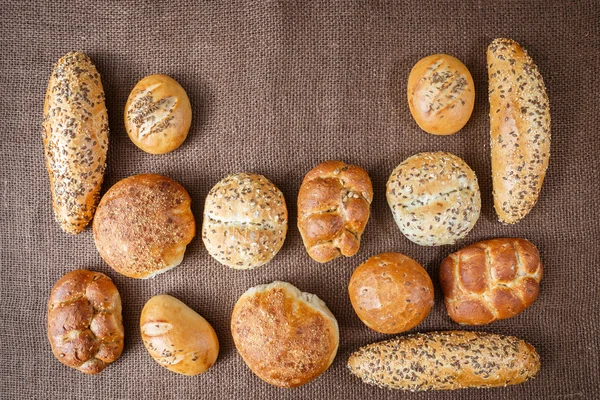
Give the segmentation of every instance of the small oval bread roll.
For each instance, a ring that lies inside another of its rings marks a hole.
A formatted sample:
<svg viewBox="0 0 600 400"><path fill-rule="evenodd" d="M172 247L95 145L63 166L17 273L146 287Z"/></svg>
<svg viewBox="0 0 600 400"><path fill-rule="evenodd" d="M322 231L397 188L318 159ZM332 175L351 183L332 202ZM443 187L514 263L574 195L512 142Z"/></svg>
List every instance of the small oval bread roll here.
<svg viewBox="0 0 600 400"><path fill-rule="evenodd" d="M145 305L140 316L140 324L142 339L147 350L157 363L173 372L190 376L201 374L210 368L216 361L219 351L219 343L215 332L211 325L201 316L181 301L169 295L163 294L152 297Z"/></svg>
<svg viewBox="0 0 600 400"><path fill-rule="evenodd" d="M261 285L251 288L242 295L234 307L231 322L231 329L236 348L252 372L269 384L286 388L296 387L308 383L324 372L334 360L339 344L339 331L337 321L324 302L315 295L302 292L289 283L277 281L267 285Z"/></svg>
<svg viewBox="0 0 600 400"><path fill-rule="evenodd" d="M399 253L383 253L370 258L355 270L351 277L348 289L351 302L354 309L361 321L370 328L378 332L390 334L403 332L411 329L418 325L428 314L434 303L434 288L431 280L424 268L411 258Z"/></svg>
<svg viewBox="0 0 600 400"><path fill-rule="evenodd" d="M302 183L298 196L298 227L305 246L309 254L315 261L324 263L343 255L347 257L355 255L359 249L361 236L366 226L370 213L370 207L373 197L373 188L367 172L359 166L346 164L340 161L328 161L318 165L307 173Z"/></svg>
<svg viewBox="0 0 600 400"><path fill-rule="evenodd" d="M166 75L158 74L145 77L136 84L129 96L124 110L125 127L130 138L134 144L147 153L156 154L162 154L175 150L185 141L191 125L192 114L190 102L185 91L178 82Z"/></svg>
<svg viewBox="0 0 600 400"><path fill-rule="evenodd" d="M167 177L154 174L143 174L130 177L119 181L108 190L100 202L93 223L94 240L98 250L105 262L118 272L132 278L150 278L177 266L182 262L186 248L195 235L195 221L191 209L191 199L186 190L177 182Z"/></svg>
<svg viewBox="0 0 600 400"><path fill-rule="evenodd" d="M468 122L474 108L475 92L473 79L467 67L458 59L446 54L436 54L424 58L417 62L411 71L408 80L408 102L410 111L417 124L426 132L438 135L448 135L456 133Z"/></svg>
<svg viewBox="0 0 600 400"><path fill-rule="evenodd" d="M54 355L61 363L77 369L86 374L96 374L100 372L109 364L117 360L121 355L124 344L124 330L122 322L122 308L121 299L118 291L111 279L102 273L85 270L74 270L64 275L54 286L51 292L47 307L48 315L47 325L48 331L48 336Z"/></svg>
<svg viewBox="0 0 600 400"><path fill-rule="evenodd" d="M202 239L209 254L222 264L235 269L251 269L269 262L280 250L286 237L288 222L288 214L284 197L280 190L264 176L250 173L237 173L225 177L210 190L205 201L204 216L202 228Z"/></svg>
<svg viewBox="0 0 600 400"><path fill-rule="evenodd" d="M467 235L478 220L481 206L480 193L477 178L472 169L460 158L450 153L442 152L427 152L413 155L400 164L392 173L387 183L387 200L397 224L404 235L415 243L426 246L435 246L451 244Z"/></svg>

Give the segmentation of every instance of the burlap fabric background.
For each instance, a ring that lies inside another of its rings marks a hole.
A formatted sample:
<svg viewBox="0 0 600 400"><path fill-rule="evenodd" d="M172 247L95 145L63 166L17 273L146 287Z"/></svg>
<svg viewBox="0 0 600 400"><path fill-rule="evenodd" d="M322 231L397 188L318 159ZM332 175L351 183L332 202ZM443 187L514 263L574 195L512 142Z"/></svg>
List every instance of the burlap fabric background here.
<svg viewBox="0 0 600 400"><path fill-rule="evenodd" d="M7 399L286 398L327 399L373 398L390 399L597 399L599 395L599 230L600 209L599 170L600 6L598 2L521 2L505 1L452 2L352 2L327 5L323 2L209 2L191 5L186 2L47 2L36 4L2 0L0 6L0 161L1 167L0 396ZM99 68L106 93L111 132L107 173L103 191L122 178L145 172L163 173L179 181L190 192L197 223L201 224L204 198L211 187L227 173L246 170L264 174L280 187L288 201L291 225L285 245L272 263L253 271L238 272L225 268L209 257L199 236L189 246L182 266L145 282L118 275L97 254L90 229L75 237L62 232L54 221L40 133L44 93L54 61L73 48L85 51ZM396 393L364 385L347 371L345 364L353 349L387 337L369 330L355 317L345 289L352 270L367 258L383 251L399 251L416 259L431 273L437 293L433 311L415 331L459 328L445 313L437 278L439 263L447 254L475 241L502 236L526 237L539 247L545 270L539 299L525 313L478 329L519 336L533 344L542 356L542 369L535 380L516 387L427 394ZM499 224L492 209L485 48L493 38L504 36L520 41L537 63L548 87L552 113L552 158L539 203L523 222L513 227ZM321 297L339 320L341 340L338 356L329 370L314 382L295 390L276 389L256 378L237 354L228 328L234 302L248 287L282 279ZM409 243L395 225L385 199L385 183L394 166L416 152L442 150L458 154L476 171L482 192L482 217L467 238L452 246L428 248ZM86 376L57 362L46 337L46 303L51 287L60 276L77 267L103 271L114 280L122 296L127 343L121 358L98 376ZM374 182L375 198L359 255L320 266L307 256L295 225L297 192L305 172L326 159L340 159L366 167ZM169 373L150 358L140 339L138 321L143 304L153 295L166 292L178 297L204 316L215 328L222 346L218 361L208 373L192 378ZM411 118L404 94L409 70L420 57L443 51L460 58L474 75L477 97L473 117L461 132L448 138L423 133ZM124 131L122 113L128 94L138 80L151 73L166 73L177 79L188 92L194 111L191 133L184 145L172 154L152 156L133 146Z"/></svg>

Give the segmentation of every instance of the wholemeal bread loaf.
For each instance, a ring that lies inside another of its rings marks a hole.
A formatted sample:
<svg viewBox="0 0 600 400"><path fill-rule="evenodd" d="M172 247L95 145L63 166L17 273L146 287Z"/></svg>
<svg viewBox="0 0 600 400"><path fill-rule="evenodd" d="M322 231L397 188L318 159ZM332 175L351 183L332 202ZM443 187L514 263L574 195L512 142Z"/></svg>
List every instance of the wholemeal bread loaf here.
<svg viewBox="0 0 600 400"><path fill-rule="evenodd" d="M57 222L65 232L76 234L82 231L93 217L99 198L99 194L105 171L109 132L108 119L103 88L98 72L88 57L80 52L70 52L60 59L55 66L49 81L44 104L43 137L46 165L49 176L54 212Z"/></svg>
<svg viewBox="0 0 600 400"><path fill-rule="evenodd" d="M104 260L119 273L132 278L149 278L175 267L182 262L186 248L195 235L195 220L190 208L191 200L186 190L177 182L167 177L154 174L144 174L133 176L119 181L109 189L100 202L93 223L93 230L96 247Z"/></svg>
<svg viewBox="0 0 600 400"><path fill-rule="evenodd" d="M404 332L417 326L428 314L434 303L434 290L432 282L424 268L411 258L399 253L383 253L370 258L356 269L351 277L348 287L351 303L359 318L370 328L376 331L387 334Z"/></svg>
<svg viewBox="0 0 600 400"><path fill-rule="evenodd" d="M509 224L517 223L528 214L537 202L548 165L550 150L550 114L549 103L542 77L533 61L519 44L509 39L496 39L487 48L487 65L489 80L489 87L492 175L494 206L500 221Z"/></svg>
<svg viewBox="0 0 600 400"><path fill-rule="evenodd" d="M142 339L146 348L155 361L172 372L190 376L203 373L215 363L219 352L219 343L215 332L211 325L201 316L178 299L165 294L152 297L145 305L140 316L140 326Z"/></svg>
<svg viewBox="0 0 600 400"><path fill-rule="evenodd" d="M75 270L66 274L56 283L51 292L47 307L48 317L47 323L49 340L55 357L62 363L87 374L96 374L102 371L106 366L120 357L124 343L124 331L122 321L122 307L119 292L111 280L105 274L84 270Z"/></svg>
<svg viewBox="0 0 600 400"><path fill-rule="evenodd" d="M349 370L366 383L384 388L414 391L441 390L450 390L473 387L480 388L504 386L522 383L536 375L540 368L539 356L531 345L515 337L480 332L449 331L443 332L421 333L393 339L365 346L350 356L348 363Z"/></svg>
<svg viewBox="0 0 600 400"><path fill-rule="evenodd" d="M302 292L292 285L284 282L274 282L267 285L261 285L251 288L242 295L234 307L231 322L231 329L236 348L250 369L260 378L273 385L286 388L299 386L308 383L324 372L334 360L339 345L339 333L337 321L324 302L315 295Z"/></svg>
<svg viewBox="0 0 600 400"><path fill-rule="evenodd" d="M392 173L387 183L387 200L397 224L404 235L410 240L420 245L431 246L451 244L467 235L474 226L479 216L481 204L478 182L475 173L463 160L453 154L441 152L415 154L402 162Z"/></svg>
<svg viewBox="0 0 600 400"><path fill-rule="evenodd" d="M285 200L281 191L264 176L250 173L238 173L227 176L215 185L209 192L205 201L204 216L202 228L202 239L210 255L222 264L235 269L251 269L262 265L270 261L282 247L287 233L288 215Z"/></svg>
<svg viewBox="0 0 600 400"><path fill-rule="evenodd" d="M309 255L316 261L322 263L327 262L342 255L351 256L357 253L359 249L361 236L368 221L373 194L372 184L367 172L362 168L339 161L328 161L320 164L307 173L302 183L298 196L298 227Z"/></svg>
<svg viewBox="0 0 600 400"><path fill-rule="evenodd" d="M455 133L464 127L468 121L473 110L475 97L474 82L468 69L459 59L446 54L436 54L423 58L417 62L411 71L408 80L408 101L410 112L420 128L429 133L439 135L447 135Z"/></svg>
<svg viewBox="0 0 600 400"><path fill-rule="evenodd" d="M125 127L128 134L133 143L141 149L152 154L162 154L175 150L185 141L191 125L192 113L190 102L185 91L178 82L166 75L158 74L145 77L136 84L129 96L124 110Z"/></svg>
<svg viewBox="0 0 600 400"><path fill-rule="evenodd" d="M479 325L514 316L532 304L537 297L543 272L538 250L532 243L523 239L505 238L489 240L473 244L451 254L442 261L440 269L440 282L445 298L446 308L451 318L457 323L473 325Z"/></svg>

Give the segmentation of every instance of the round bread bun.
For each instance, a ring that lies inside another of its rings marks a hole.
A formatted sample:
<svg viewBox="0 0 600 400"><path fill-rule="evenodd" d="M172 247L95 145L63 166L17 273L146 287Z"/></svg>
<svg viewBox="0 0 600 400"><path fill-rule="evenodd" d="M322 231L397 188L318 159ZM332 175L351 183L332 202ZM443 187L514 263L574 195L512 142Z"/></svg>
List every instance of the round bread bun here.
<svg viewBox="0 0 600 400"><path fill-rule="evenodd" d="M450 153L442 152L426 152L411 156L394 169L387 183L387 200L399 229L408 239L420 245L433 246L452 244L466 236L473 227L479 217L481 205L480 194L477 178L472 169L460 158Z"/></svg>
<svg viewBox="0 0 600 400"><path fill-rule="evenodd" d="M133 143L145 152L153 154L162 154L175 150L186 140L191 124L192 114L190 102L185 91L178 82L166 75L158 74L145 77L136 84L129 96L125 106L124 117L126 130Z"/></svg>
<svg viewBox="0 0 600 400"><path fill-rule="evenodd" d="M154 174L142 174L123 179L110 188L100 201L93 222L93 230L96 247L105 262L118 272L131 278L149 278L175 267L182 262L186 247L195 235L195 220L190 208L191 200L185 189L177 182L167 177Z"/></svg>
<svg viewBox="0 0 600 400"><path fill-rule="evenodd" d="M222 264L235 269L251 269L267 263L275 256L282 246L286 237L288 222L288 214L284 197L280 190L262 175L247 173L236 173L226 177L216 184L208 193L205 203L202 231L202 239L209 254Z"/></svg>
<svg viewBox="0 0 600 400"><path fill-rule="evenodd" d="M351 302L356 313L363 323L372 329L380 333L393 334L404 332L417 326L429 313L434 303L434 290L432 282L428 274L422 266L412 259L402 254L389 252L377 255L370 258L356 269L351 277L348 289Z"/></svg>
<svg viewBox="0 0 600 400"><path fill-rule="evenodd" d="M334 360L339 344L339 331L337 321L324 302L315 295L302 292L289 283L277 281L267 285L261 285L251 288L242 295L234 307L231 322L231 329L236 348L241 356L252 372L267 383L280 387L288 388L295 387L308 383L324 372Z"/></svg>
<svg viewBox="0 0 600 400"><path fill-rule="evenodd" d="M421 129L431 134L442 135L448 135L453 134L462 129L469 119L474 108L475 92L473 79L467 67L458 59L446 54L436 54L424 58L418 61L411 71L408 80L408 102L411 114Z"/></svg>

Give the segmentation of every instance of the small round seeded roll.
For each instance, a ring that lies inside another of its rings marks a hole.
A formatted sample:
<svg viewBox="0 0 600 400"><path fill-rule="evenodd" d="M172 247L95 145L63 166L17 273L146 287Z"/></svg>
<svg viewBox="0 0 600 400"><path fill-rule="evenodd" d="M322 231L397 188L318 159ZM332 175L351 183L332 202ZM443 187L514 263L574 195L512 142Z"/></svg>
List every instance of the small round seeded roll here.
<svg viewBox="0 0 600 400"><path fill-rule="evenodd" d="M413 155L400 164L392 173L387 183L387 200L397 224L404 235L415 243L426 246L434 246L450 244L465 237L475 224L479 217L481 205L480 194L477 178L472 169L460 158L450 153L442 152L427 152Z"/></svg>
<svg viewBox="0 0 600 400"><path fill-rule="evenodd" d="M206 248L210 255L222 264L235 269L251 269L262 265L270 261L278 252L282 246L286 236L288 223L288 214L284 197L280 190L264 176L250 173L236 173L226 177L216 184L209 192L205 203L202 236Z"/></svg>

